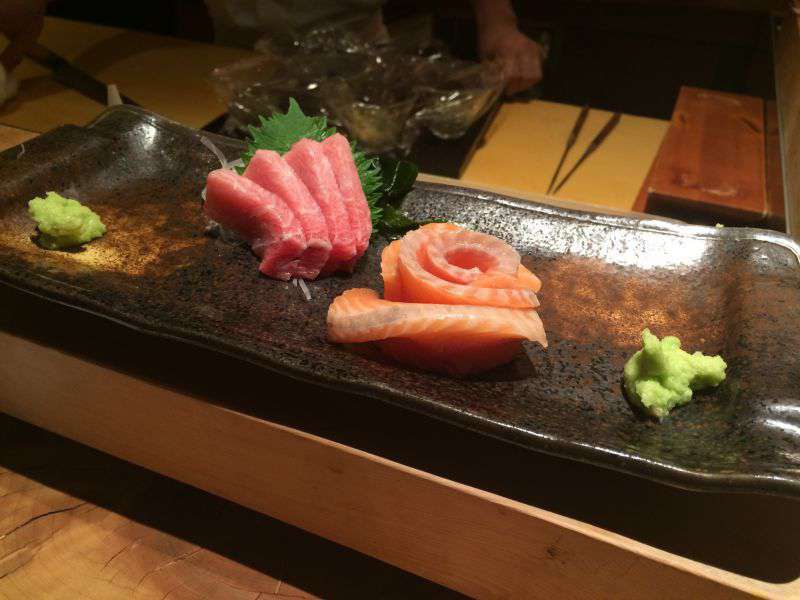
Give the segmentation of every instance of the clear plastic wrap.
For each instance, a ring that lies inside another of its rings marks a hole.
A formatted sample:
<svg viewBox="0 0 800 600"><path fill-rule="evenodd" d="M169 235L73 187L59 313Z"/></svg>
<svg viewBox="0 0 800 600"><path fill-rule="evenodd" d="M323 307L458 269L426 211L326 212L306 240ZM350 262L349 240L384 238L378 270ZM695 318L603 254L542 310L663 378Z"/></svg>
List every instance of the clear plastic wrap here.
<svg viewBox="0 0 800 600"><path fill-rule="evenodd" d="M229 115L222 132L243 138L248 127L258 122L258 116L285 110L289 97L294 97L307 114L324 114L336 125L343 128L369 152L407 154L422 126L444 139L459 137L483 114L499 95L504 85L502 71L497 64L462 61L451 57L442 44L430 38L429 29L417 26L407 27L390 37L371 26L366 34L363 26L352 24L344 27L313 30L294 43L279 46L265 38L256 45L259 55L216 69L211 76L217 91L229 103Z"/></svg>

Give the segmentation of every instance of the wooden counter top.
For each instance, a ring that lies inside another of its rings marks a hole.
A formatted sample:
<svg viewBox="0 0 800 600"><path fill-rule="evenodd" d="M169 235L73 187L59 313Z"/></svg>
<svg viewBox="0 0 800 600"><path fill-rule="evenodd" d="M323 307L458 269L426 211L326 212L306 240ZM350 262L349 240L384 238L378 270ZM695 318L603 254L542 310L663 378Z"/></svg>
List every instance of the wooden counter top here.
<svg viewBox="0 0 800 600"><path fill-rule="evenodd" d="M486 137L486 144L477 150L461 178L466 182L544 195L562 153L565 142L580 111L580 107L544 101L533 101L524 103L508 103L502 106ZM621 210L631 210L652 161L669 126L669 121L624 115L617 127L594 154L586 160L559 192L556 197ZM601 110L591 110L585 124L560 173L562 178L612 114Z"/></svg>
<svg viewBox="0 0 800 600"><path fill-rule="evenodd" d="M3 125L0 125L0 151L21 144L30 139L38 135L38 133Z"/></svg>
<svg viewBox="0 0 800 600"><path fill-rule="evenodd" d="M40 42L106 84L116 84L121 92L150 110L194 127L202 127L225 111L225 104L216 96L208 79L209 73L216 67L249 55L247 50L203 44L162 36L48 17ZM52 80L47 70L26 59L14 73L21 82L19 96L0 109L0 124L42 132L67 123L81 125L93 119L105 107Z"/></svg>

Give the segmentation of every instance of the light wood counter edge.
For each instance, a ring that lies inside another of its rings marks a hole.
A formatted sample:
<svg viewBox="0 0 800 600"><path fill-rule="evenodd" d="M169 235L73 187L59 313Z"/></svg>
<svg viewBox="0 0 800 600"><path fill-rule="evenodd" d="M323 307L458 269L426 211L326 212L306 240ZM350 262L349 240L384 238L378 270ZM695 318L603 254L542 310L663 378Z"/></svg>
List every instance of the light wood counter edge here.
<svg viewBox="0 0 800 600"><path fill-rule="evenodd" d="M4 357L0 364L0 411L235 502L474 597L579 598L612 597L641 598L679 595L711 599L743 597L800 598L800 581L772 584L729 573L652 547L584 523L423 472L350 447L181 394L4 332L0 332Z"/></svg>

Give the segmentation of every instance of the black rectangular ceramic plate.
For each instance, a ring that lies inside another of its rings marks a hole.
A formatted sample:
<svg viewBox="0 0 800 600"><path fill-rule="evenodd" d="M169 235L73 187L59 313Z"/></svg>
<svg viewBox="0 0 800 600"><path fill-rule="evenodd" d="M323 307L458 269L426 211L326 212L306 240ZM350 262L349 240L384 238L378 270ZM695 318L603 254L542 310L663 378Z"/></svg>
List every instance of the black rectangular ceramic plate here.
<svg viewBox="0 0 800 600"><path fill-rule="evenodd" d="M137 109L117 106L85 128L65 126L0 155L0 281L150 333L204 346L309 381L380 399L520 445L686 487L800 495L800 246L781 234L745 229L718 229L569 211L465 189L419 183L404 203L407 211L418 218L441 217L503 238L519 250L525 262L543 281L541 313L551 345L546 351L533 345L512 364L479 377L462 380L416 372L325 341L325 315L330 301L348 287L380 288L379 257L385 241L376 240L352 276L330 278L310 284L313 299L307 303L292 285L260 276L256 258L245 248L205 236L199 201L206 173L217 165L195 131ZM621 368L638 345L642 328L680 336L687 348L722 354L729 363L728 378L718 390L703 394L659 424L635 415L621 392ZM27 200L52 189L78 198L100 213L109 233L78 252L46 252L30 241L35 227L25 212ZM219 137L218 144L233 158L241 143ZM264 371L264 394L270 394L270 374Z"/></svg>

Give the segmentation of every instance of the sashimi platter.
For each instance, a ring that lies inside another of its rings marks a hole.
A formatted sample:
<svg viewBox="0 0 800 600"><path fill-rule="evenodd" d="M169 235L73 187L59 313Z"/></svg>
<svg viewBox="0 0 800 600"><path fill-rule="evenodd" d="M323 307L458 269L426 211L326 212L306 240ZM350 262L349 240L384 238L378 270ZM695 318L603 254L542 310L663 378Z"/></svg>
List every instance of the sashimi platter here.
<svg viewBox="0 0 800 600"><path fill-rule="evenodd" d="M402 406L425 418L433 417L527 447L691 488L743 490L800 495L800 427L791 420L800 414L800 248L787 236L762 230L692 226L672 221L571 210L467 188L422 182L412 162L368 155L321 116L307 116L293 99L285 112L261 119L247 143L195 131L140 109L115 106L86 127L63 127L0 155L0 282L155 335L176 338L264 366L265 390L272 371Z"/></svg>
<svg viewBox="0 0 800 600"><path fill-rule="evenodd" d="M520 255L510 245L493 236L468 230L450 223L429 223L384 247L381 258L384 299L370 289L350 289L333 301L328 312L327 324L329 341L339 343L378 342L383 351L401 364L455 375L481 372L511 360L525 338L547 346L543 325L535 312L540 281L520 263ZM352 273L367 249L373 232L372 212L363 187L370 191L369 180L381 177L378 162L361 159L361 178L354 157L359 154L343 135L304 115L293 100L287 113L264 121L261 131L254 131L253 139L265 139L273 129L282 130L281 120L309 122L296 131L320 137L321 141L306 137L283 144L284 156L274 150L255 148L240 176L219 153L223 167L208 174L203 210L212 223L241 236L260 259L259 271L276 280L296 279L310 295L306 282L338 272Z"/></svg>

